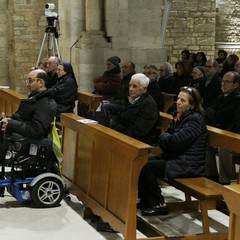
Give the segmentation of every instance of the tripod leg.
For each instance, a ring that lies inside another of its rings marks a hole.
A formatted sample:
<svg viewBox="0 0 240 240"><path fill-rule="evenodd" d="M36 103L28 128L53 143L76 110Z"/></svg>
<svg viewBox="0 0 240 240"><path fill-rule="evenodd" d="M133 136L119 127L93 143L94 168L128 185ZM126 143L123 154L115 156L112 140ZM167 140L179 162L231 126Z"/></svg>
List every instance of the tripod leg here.
<svg viewBox="0 0 240 240"><path fill-rule="evenodd" d="M43 48L47 34L46 32L45 32L42 42L38 57L36 64L35 68L36 66L37 68L41 57Z"/></svg>
<svg viewBox="0 0 240 240"><path fill-rule="evenodd" d="M60 53L59 49L58 42L57 38L55 38L55 44L58 56L59 59L61 59Z"/></svg>

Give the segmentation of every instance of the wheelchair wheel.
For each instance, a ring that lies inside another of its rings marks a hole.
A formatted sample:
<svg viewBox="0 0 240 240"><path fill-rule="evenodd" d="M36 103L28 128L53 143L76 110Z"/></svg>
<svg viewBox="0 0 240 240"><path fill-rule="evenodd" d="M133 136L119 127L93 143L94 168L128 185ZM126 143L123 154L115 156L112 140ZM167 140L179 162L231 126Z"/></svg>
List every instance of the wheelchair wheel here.
<svg viewBox="0 0 240 240"><path fill-rule="evenodd" d="M47 177L40 180L33 186L32 193L32 197L33 201L37 207L47 208L59 206L60 201L63 199L64 192L64 188L62 183L60 180L53 177Z"/></svg>

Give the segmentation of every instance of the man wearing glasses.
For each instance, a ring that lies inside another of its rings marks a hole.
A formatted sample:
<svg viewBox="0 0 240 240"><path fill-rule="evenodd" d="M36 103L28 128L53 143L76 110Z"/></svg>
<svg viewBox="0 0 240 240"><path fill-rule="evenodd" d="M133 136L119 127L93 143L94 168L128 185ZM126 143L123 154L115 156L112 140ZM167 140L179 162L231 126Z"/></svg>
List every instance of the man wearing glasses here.
<svg viewBox="0 0 240 240"><path fill-rule="evenodd" d="M211 106L214 102L218 95L221 94L221 85L220 78L218 75L218 63L217 61L213 59L208 59L204 67L206 78L203 94L202 99L203 97L202 105L204 109L205 109Z"/></svg>
<svg viewBox="0 0 240 240"><path fill-rule="evenodd" d="M239 133L240 131L240 95L239 91L240 77L239 73L232 71L228 71L230 72L225 73L221 82L221 86L222 94L219 95L215 103L210 107L205 110L205 117L207 124L218 128L232 132ZM222 184L230 184L231 178L232 180L235 174L234 166L232 163L232 153L222 148L218 148L219 160L219 178L218 176L217 165L216 167L215 151L208 152L207 159L207 165L206 167L207 175L214 180L218 181Z"/></svg>
<svg viewBox="0 0 240 240"><path fill-rule="evenodd" d="M44 137L48 134L51 123L56 115L57 111L57 105L55 101L51 98L46 90L45 84L48 79L46 72L40 69L37 69L30 72L27 76L26 85L29 90L29 94L28 99L22 100L18 109L10 118L5 115L5 113L2 113L2 119L1 121L2 129L8 133L6 134L16 133L28 138L35 139L40 139Z"/></svg>

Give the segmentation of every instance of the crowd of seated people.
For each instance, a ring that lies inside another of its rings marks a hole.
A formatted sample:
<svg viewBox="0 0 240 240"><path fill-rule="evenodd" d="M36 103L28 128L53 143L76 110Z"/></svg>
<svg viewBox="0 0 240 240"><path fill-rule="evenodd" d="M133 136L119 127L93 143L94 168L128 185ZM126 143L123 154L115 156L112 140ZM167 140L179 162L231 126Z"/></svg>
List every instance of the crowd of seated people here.
<svg viewBox="0 0 240 240"><path fill-rule="evenodd" d="M149 215L166 214L168 211L160 190L156 186L156 178L163 178L167 172L170 177L189 177L182 168L177 176L174 168L180 166L182 154L188 155L187 148L190 152L197 147L201 153L198 160L201 166L200 172L193 171L191 176L206 176L223 184L230 183L233 177L232 153L223 149L210 148L206 146L206 124L237 133L240 133L239 123L240 119L240 95L239 91L240 75L240 61L237 55L233 54L228 55L224 50L218 52L217 59L207 59L205 52L192 53L187 50L182 50L180 59L175 63L175 70L170 62L163 62L158 65L149 63L143 66L141 73L136 73L134 62L127 60L121 65L121 59L117 56L110 57L105 61L106 69L102 75L93 79L93 92L103 96L103 104L108 111L116 116L110 122L109 127L141 141L160 146L163 151L163 155L149 163L144 168L140 175L139 190L141 201L141 207L143 215ZM49 77L46 81L46 92L54 99L58 106L56 116L59 120L60 112L73 112L78 87L74 72L70 63L62 62L57 56L53 56L48 59L44 59L39 67L46 71ZM155 131L159 116L159 111L163 110L164 105L162 92L176 95L175 103L170 112L174 117L167 130L161 134ZM179 154L175 156L175 161L171 170L165 159L171 160L173 147L172 142L179 138L187 140L183 150L178 148ZM220 161L220 172L216 167L216 152L218 152ZM193 136L197 139L201 139L199 146L193 142L189 143ZM225 159L229 160L227 165ZM189 124L184 124L189 120ZM180 134L184 133L182 138Z"/></svg>

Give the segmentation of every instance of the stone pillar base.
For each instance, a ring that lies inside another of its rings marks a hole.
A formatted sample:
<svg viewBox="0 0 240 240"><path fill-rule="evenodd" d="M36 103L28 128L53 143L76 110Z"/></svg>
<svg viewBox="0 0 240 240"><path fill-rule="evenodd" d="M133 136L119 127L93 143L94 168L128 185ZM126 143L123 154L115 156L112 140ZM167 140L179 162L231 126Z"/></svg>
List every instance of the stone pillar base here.
<svg viewBox="0 0 240 240"><path fill-rule="evenodd" d="M79 42L77 43L77 47L81 49L85 49L102 48L106 48L110 47L110 43L106 41L106 39L104 36L104 32L102 31L83 31L81 34L82 36Z"/></svg>

